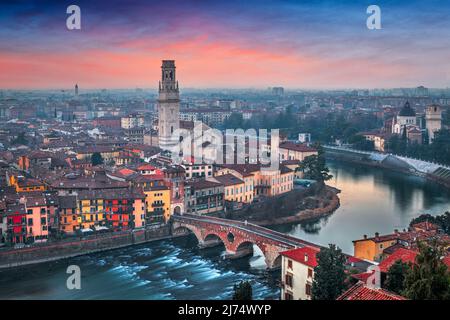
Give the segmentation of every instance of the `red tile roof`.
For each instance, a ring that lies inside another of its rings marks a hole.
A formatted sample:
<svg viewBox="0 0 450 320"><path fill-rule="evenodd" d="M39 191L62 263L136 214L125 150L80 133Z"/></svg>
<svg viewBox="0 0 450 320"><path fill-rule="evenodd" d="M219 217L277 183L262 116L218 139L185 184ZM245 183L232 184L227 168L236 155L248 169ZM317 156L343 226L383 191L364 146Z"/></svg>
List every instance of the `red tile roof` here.
<svg viewBox="0 0 450 320"><path fill-rule="evenodd" d="M339 297L338 296L337 300L407 300L403 297L395 294L380 288L370 288L364 282L359 282L353 286Z"/></svg>
<svg viewBox="0 0 450 320"><path fill-rule="evenodd" d="M294 143L289 141L285 141L285 142L280 143L279 148L287 149L290 150L298 152L316 152L317 150L317 149L310 147L304 144Z"/></svg>
<svg viewBox="0 0 450 320"><path fill-rule="evenodd" d="M411 226L412 228L427 231L434 230L438 230L439 228L439 226L433 223L426 221L425 221L418 223L414 224Z"/></svg>
<svg viewBox="0 0 450 320"><path fill-rule="evenodd" d="M415 262L416 255L419 254L415 251L403 248L399 248L396 250L390 255L382 261L380 262L379 267L381 272L388 272L389 268L398 260L408 263L408 262L413 263Z"/></svg>
<svg viewBox="0 0 450 320"><path fill-rule="evenodd" d="M298 262L313 268L317 266L318 264L316 257L316 255L319 251L320 250L314 248L308 247L301 247L303 248L298 248L286 251L280 254L291 259Z"/></svg>
<svg viewBox="0 0 450 320"><path fill-rule="evenodd" d="M147 170L152 171L156 169L155 167L149 164L144 164L140 166L136 169L141 170Z"/></svg>
<svg viewBox="0 0 450 320"><path fill-rule="evenodd" d="M376 271L371 271L373 272L365 272L357 274L352 274L351 277L355 279L359 280L365 283L367 283L368 278Z"/></svg>

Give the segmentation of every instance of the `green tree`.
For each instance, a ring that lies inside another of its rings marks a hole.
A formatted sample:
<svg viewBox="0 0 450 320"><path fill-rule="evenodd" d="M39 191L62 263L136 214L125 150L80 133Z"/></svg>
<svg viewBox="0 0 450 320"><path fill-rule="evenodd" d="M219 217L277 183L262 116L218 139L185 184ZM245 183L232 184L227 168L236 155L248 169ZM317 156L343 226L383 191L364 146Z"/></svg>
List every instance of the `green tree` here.
<svg viewBox="0 0 450 320"><path fill-rule="evenodd" d="M404 291L404 285L406 274L410 271L411 267L408 263L405 263L398 259L389 269L388 271L386 280L383 286L388 290L395 293L400 294Z"/></svg>
<svg viewBox="0 0 450 320"><path fill-rule="evenodd" d="M329 173L329 169L326 165L325 160L323 148L320 144L316 144L315 147L319 154L306 157L302 162L299 167L305 174L305 178L315 180L321 183L325 181L329 180L333 177Z"/></svg>
<svg viewBox="0 0 450 320"><path fill-rule="evenodd" d="M333 244L329 244L329 248L322 248L316 257L318 261L318 264L315 268L315 273L312 288L312 296L313 300L334 300L342 293L345 288L345 281L346 277L344 264L345 264L346 259L341 250Z"/></svg>
<svg viewBox="0 0 450 320"><path fill-rule="evenodd" d="M436 132L434 138L432 142L429 146L431 149L431 160L443 164L450 165L450 129L440 130Z"/></svg>
<svg viewBox="0 0 450 320"><path fill-rule="evenodd" d="M348 139L348 142L352 144L354 148L358 150L373 151L374 149L374 142L366 139L364 136L356 134Z"/></svg>
<svg viewBox="0 0 450 320"><path fill-rule="evenodd" d="M446 265L443 263L442 258L445 253L444 249L434 240L431 244L419 243L419 253L416 257L416 261L411 270L407 274L405 280L405 289L403 293L407 298L414 300L439 300L450 299L450 276Z"/></svg>
<svg viewBox="0 0 450 320"><path fill-rule="evenodd" d="M25 137L25 132L20 132L17 137L17 138L12 141L12 144L17 145L27 145L28 143L27 139Z"/></svg>
<svg viewBox="0 0 450 320"><path fill-rule="evenodd" d="M441 215L433 216L429 214L423 214L411 220L410 225L411 226L418 223L427 221L428 222L438 225L445 233L450 235L450 211L449 213L448 211Z"/></svg>
<svg viewBox="0 0 450 320"><path fill-rule="evenodd" d="M252 291L252 287L249 281L241 281L238 285L234 285L234 286L233 300L252 300L253 295Z"/></svg>
<svg viewBox="0 0 450 320"><path fill-rule="evenodd" d="M242 113L233 112L225 121L224 120L223 127L226 129L234 129L243 128L244 122Z"/></svg>
<svg viewBox="0 0 450 320"><path fill-rule="evenodd" d="M96 152L92 154L91 161L93 166L100 165L104 163L104 161L100 153L98 152Z"/></svg>

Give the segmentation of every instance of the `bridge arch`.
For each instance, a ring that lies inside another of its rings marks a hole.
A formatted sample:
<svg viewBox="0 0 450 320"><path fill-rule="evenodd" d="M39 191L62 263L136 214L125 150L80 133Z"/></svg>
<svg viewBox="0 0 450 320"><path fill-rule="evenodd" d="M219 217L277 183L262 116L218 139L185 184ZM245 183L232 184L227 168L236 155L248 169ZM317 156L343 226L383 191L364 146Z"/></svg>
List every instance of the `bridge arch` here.
<svg viewBox="0 0 450 320"><path fill-rule="evenodd" d="M221 236L216 233L212 232L205 235L202 241L203 242L199 242L200 247L208 247L223 246L225 249L226 247L226 241L223 240Z"/></svg>
<svg viewBox="0 0 450 320"><path fill-rule="evenodd" d="M196 236L197 240L199 243L203 243L203 238L200 231L197 228L189 226L190 225L182 225L184 226L179 226L174 229L172 233L175 235L184 235L188 233L192 233Z"/></svg>

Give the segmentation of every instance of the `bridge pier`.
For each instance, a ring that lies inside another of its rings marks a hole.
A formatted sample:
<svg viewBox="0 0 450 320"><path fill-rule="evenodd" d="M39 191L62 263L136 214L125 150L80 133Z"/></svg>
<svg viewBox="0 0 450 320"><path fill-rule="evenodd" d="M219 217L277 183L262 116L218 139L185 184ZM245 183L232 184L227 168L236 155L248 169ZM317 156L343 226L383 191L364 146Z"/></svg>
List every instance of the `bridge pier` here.
<svg viewBox="0 0 450 320"><path fill-rule="evenodd" d="M198 246L201 249L210 248L219 246L223 245L223 242L219 239L211 239L209 240L199 241Z"/></svg>
<svg viewBox="0 0 450 320"><path fill-rule="evenodd" d="M232 252L228 251L223 255L224 259L228 259L233 260L242 258L250 256L254 255L253 254L253 250L249 250L247 249L245 250L240 250L236 252Z"/></svg>

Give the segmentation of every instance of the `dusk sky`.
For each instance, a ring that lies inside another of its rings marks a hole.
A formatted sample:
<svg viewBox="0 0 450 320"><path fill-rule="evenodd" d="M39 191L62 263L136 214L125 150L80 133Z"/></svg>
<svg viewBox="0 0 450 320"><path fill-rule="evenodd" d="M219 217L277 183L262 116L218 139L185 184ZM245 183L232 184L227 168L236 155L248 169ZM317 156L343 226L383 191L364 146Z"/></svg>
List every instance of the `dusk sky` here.
<svg viewBox="0 0 450 320"><path fill-rule="evenodd" d="M179 86L186 88L265 88L271 86L283 86L289 88L379 88L424 86L429 87L448 87L450 82L450 1L231 1L135 1L71 1L3 1L0 5L0 88L27 89L71 88L77 82L81 88L156 88L160 75L161 59L176 59ZM66 9L71 3L81 7L81 30L67 30L66 25ZM380 5L382 30L368 30L366 26L367 7L372 4Z"/></svg>

